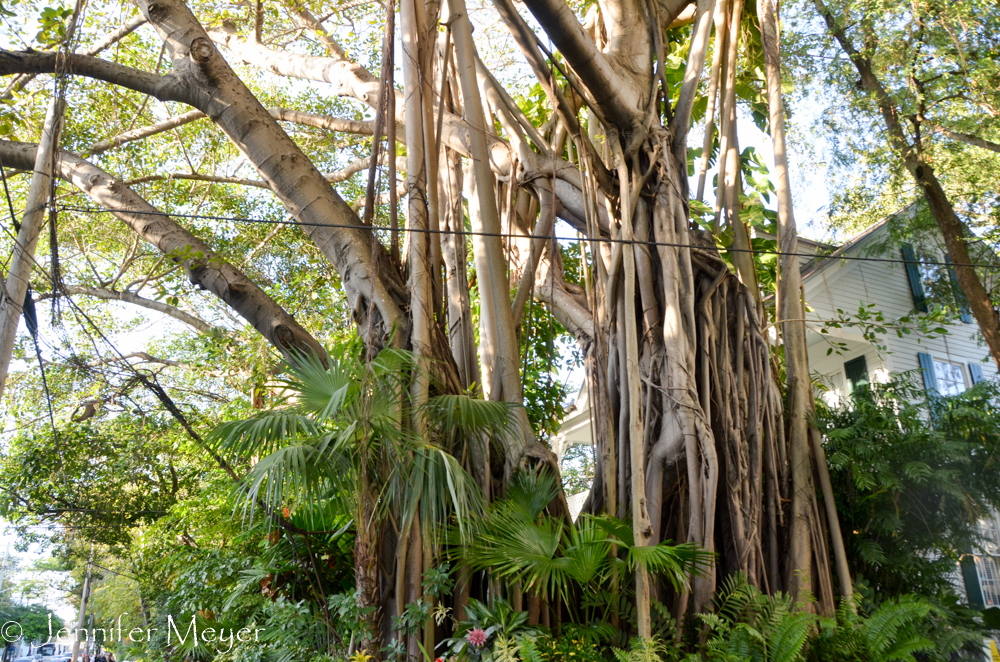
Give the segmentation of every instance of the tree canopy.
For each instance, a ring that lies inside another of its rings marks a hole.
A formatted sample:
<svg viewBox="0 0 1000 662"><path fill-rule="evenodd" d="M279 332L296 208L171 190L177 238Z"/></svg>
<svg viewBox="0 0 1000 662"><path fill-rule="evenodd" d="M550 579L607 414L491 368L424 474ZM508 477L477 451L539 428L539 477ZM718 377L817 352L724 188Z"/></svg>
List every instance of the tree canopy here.
<svg viewBox="0 0 1000 662"><path fill-rule="evenodd" d="M0 250L9 255L0 310L0 379L7 428L0 458L0 513L28 540L49 540L88 587L89 608L100 620L126 613L153 637L118 648L163 658L418 659L441 650L503 662L565 660L574 647L630 660L670 659L655 636L710 659L766 654L735 634L752 625L785 642L789 660L830 645L891 659L901 650L946 658L974 639L975 618L925 600L943 581L907 581L905 567L950 560L974 542L970 521L996 502L988 392L931 405L933 429L923 429L929 410L905 387L858 397L851 412L814 411L790 162L824 135L831 163L831 227L852 231L920 198L922 219L904 232L937 233L954 262L957 281L995 359L1000 362L1000 330L991 271L974 265L995 241L997 130L995 9L987 3L815 1L780 8L768 0L603 0L599 2L401 2L88 0L54 8L26 0L6 5L0 61L0 169L5 197ZM588 394L594 454L562 478L551 445L577 385ZM915 550L898 543L923 521L888 513L908 493L930 498L940 492L932 526ZM172 642L171 618L202 629L263 631L262 641ZM799 105L823 108L819 129L793 124ZM583 517L573 524L565 495L589 487ZM958 474L977 476L958 492L945 489ZM904 648L879 647L883 634Z"/></svg>

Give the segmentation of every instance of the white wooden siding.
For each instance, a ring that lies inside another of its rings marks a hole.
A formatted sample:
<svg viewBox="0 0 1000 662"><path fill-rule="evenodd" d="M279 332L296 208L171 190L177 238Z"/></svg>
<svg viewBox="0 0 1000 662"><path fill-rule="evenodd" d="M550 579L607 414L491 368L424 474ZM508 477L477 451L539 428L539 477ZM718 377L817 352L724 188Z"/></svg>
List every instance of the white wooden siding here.
<svg viewBox="0 0 1000 662"><path fill-rule="evenodd" d="M831 328L830 337L847 342L850 348L841 356L835 352L827 357L829 345L816 333L810 334L810 370L822 376L828 376L843 370L843 364L863 354L866 358L871 379L880 380L890 372L903 372L919 370L918 353L923 352L937 358L962 364L967 384L971 384L968 363L979 363L987 380L998 373L992 361L987 361L988 351L974 322L970 324L957 321L949 327L949 335L935 339L929 339L913 332L900 338L892 330L883 338L887 351L880 354L874 346L863 341L858 332L849 329L841 332ZM861 304L874 304L883 314L888 322L913 312L913 300L904 265L899 263L841 260L827 264L804 280L806 302L814 311L806 315L811 320L834 319L838 308L851 315L856 315ZM865 247L885 238L887 228L883 226L875 231L862 243L845 251L847 256L866 256ZM900 258L899 248L879 257ZM821 325L810 322L810 329L817 332Z"/></svg>

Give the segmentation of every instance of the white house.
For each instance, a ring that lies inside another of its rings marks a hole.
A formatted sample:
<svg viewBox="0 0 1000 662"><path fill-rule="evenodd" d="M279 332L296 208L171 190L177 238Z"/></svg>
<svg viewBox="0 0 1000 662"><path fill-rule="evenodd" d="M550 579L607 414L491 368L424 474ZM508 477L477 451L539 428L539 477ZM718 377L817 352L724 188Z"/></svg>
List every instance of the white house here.
<svg viewBox="0 0 1000 662"><path fill-rule="evenodd" d="M998 373L974 321L966 311L941 241L927 238L909 244L893 240L889 223L912 220L913 207L892 218L882 221L838 247L801 238L799 244L804 294L807 305L808 353L813 379L827 387L817 394L834 407L859 383L887 381L890 373L921 371L925 386L944 394L958 394L980 380L993 378ZM962 313L961 318L946 326L948 334L928 336L913 330L899 337L893 330L880 335L876 345L868 340L861 326L842 320L857 317L861 306L870 312L881 311L886 326L905 316L913 318L941 306ZM1000 607L1000 567L990 554L1000 554L1000 517L982 523L984 535L996 542L986 555L974 554L975 565L964 568L970 603ZM575 407L553 440L553 449L560 458L570 446L592 444L588 391L585 385L578 396ZM573 501L582 505L584 494ZM831 327L830 322L838 323L841 328Z"/></svg>

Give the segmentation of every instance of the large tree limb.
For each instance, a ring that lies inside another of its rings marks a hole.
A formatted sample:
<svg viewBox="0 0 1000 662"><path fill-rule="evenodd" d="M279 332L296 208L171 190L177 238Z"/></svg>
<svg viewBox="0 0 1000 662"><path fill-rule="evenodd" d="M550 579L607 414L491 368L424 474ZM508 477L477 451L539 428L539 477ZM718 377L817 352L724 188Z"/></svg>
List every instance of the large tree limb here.
<svg viewBox="0 0 1000 662"><path fill-rule="evenodd" d="M406 295L401 278L379 242L366 230L357 228L361 221L233 72L188 8L177 0L168 0L150 5L142 1L141 8L159 32L175 62L171 75L160 76L85 56L58 57L51 53L0 51L0 74L62 72L87 76L140 91L161 100L183 102L205 112L250 159L294 219L303 222L303 229L338 271L355 315L365 333L374 331L387 338L395 327L395 341L405 343L409 330L402 308ZM378 319L368 323L371 310L378 313ZM381 253L387 259L374 259Z"/></svg>
<svg viewBox="0 0 1000 662"><path fill-rule="evenodd" d="M357 229L361 221L233 71L212 43L201 24L181 0L139 1L140 8L160 35L173 61L174 71L193 91L193 105L207 114L250 160L284 205L337 270L360 328L370 341L392 337L395 343L408 344L409 328L403 309L407 298L405 287L399 274L382 245L369 230Z"/></svg>
<svg viewBox="0 0 1000 662"><path fill-rule="evenodd" d="M540 262L535 280L534 297L537 301L547 304L558 322L575 336L581 346L585 347L594 340L596 331L593 315L586 302L586 296L581 293L571 292L571 285L565 282L558 270L553 270L549 258L543 258Z"/></svg>
<svg viewBox="0 0 1000 662"><path fill-rule="evenodd" d="M599 50L593 40L584 29L574 12L564 0L528 0L525 4L590 92L603 115L621 129L630 130L640 117L644 114L649 93L648 79L651 74L649 39L647 33L636 34L634 27L631 31L631 45L626 49L624 42L619 44L626 52L626 57L631 60L638 45L645 45L646 61L629 61L630 68L637 76L626 78L622 77L620 68L613 67L612 60Z"/></svg>
<svg viewBox="0 0 1000 662"><path fill-rule="evenodd" d="M293 351L315 352L319 356L324 356L323 347L278 304L238 269L221 259L203 242L110 175L74 154L64 151L59 153L56 166L58 176L76 186L98 204L112 213L148 242L183 265L192 283L210 291L230 306L288 358L293 358ZM33 166L37 145L0 141L0 157L5 165L27 170ZM131 300L117 296L121 300L140 305L138 298ZM190 320L180 320L197 327Z"/></svg>

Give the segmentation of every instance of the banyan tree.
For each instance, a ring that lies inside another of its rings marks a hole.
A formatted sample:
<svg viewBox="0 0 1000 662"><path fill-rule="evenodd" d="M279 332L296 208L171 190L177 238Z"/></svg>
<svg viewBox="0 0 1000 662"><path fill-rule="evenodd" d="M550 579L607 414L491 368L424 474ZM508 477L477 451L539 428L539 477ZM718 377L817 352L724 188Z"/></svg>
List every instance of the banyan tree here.
<svg viewBox="0 0 1000 662"><path fill-rule="evenodd" d="M173 216L117 175L120 151L197 122L213 127L217 146L233 147L257 177L167 173L148 155L146 181L191 179L245 187L255 195L271 195L335 270L358 335L373 355L385 346L413 350L427 368L415 372L406 397L417 406L432 394L472 392L490 400L522 405L526 316L540 304L574 337L582 350L596 447L596 473L585 511L612 514L631 523L637 546L688 541L716 554L712 570L677 591L639 569L635 582L638 635L648 636L653 595L678 617L708 609L719 579L739 572L765 591L817 596L818 609L827 610L851 590L822 447L810 423L811 397L790 186L786 160L776 8L771 1L602 0L581 4L557 0L495 0L488 10L510 37L521 73L534 77L545 98L528 111L481 58L465 0L336 5L288 0L226 8L180 0L138 0L138 15L129 3L99 10L119 23L84 21L99 8L80 1L46 50L0 50L7 100L40 93L49 105L43 128L27 122L0 144L0 160L8 172L31 172L14 258L7 267L0 357L5 374L39 239L60 196L70 196L78 208L107 210L134 240L152 245L292 362L305 353L323 354L318 327L306 328L247 274L212 250L226 235L197 236L181 213ZM778 250L777 287L763 287L746 213L736 102L752 71L766 71L765 80L753 79L774 147ZM400 537L388 529L372 535L379 548L356 560L361 602L378 608L382 644L392 637L392 617L401 608L399 586L418 580L427 562L393 563ZM526 426L462 460L488 499L502 496L516 471L554 465L550 449ZM334 134L371 136L369 153L333 173L290 134L303 125ZM364 68L324 22L361 5L379 33L366 44L380 70ZM287 107L259 90L264 76L296 79L295 88L320 98L344 97L342 117ZM130 101L120 111L135 116L127 131L71 127L81 105L114 103L121 94ZM579 280L564 277L568 227L578 234ZM56 296L102 294L64 284L49 270L52 283L32 287ZM164 103L171 117L146 124L143 108ZM347 201L337 185L352 178L365 194ZM129 57L126 42L153 57ZM69 241L52 229L50 244Z"/></svg>

